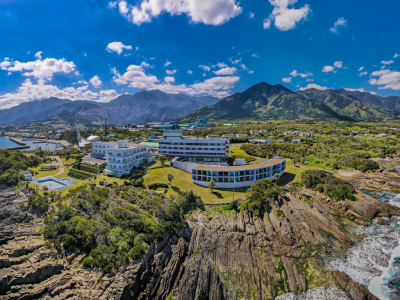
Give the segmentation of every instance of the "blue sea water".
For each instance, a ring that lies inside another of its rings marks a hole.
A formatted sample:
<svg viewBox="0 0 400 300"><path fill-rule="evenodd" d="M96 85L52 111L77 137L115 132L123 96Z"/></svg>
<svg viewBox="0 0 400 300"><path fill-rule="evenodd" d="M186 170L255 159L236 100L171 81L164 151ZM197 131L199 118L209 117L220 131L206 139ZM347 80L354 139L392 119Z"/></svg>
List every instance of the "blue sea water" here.
<svg viewBox="0 0 400 300"><path fill-rule="evenodd" d="M53 143L36 143L39 141L35 140L28 140L23 142L30 145L30 148L22 149L20 150L34 150L39 148L40 147L44 150L54 150L60 148L61 146L57 144ZM14 142L7 137L0 137L0 149L15 147L21 146L20 145Z"/></svg>

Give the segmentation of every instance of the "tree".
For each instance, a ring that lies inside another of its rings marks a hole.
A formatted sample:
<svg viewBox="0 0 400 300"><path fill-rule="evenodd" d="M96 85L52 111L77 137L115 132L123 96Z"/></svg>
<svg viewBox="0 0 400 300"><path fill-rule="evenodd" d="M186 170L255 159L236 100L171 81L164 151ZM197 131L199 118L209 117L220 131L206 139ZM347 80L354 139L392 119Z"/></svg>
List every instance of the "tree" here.
<svg viewBox="0 0 400 300"><path fill-rule="evenodd" d="M167 178L169 182L170 185L171 183L174 178L174 176L170 173L168 173Z"/></svg>
<svg viewBox="0 0 400 300"><path fill-rule="evenodd" d="M162 155L160 156L158 156L158 160L162 165L163 167L166 161L167 161L167 157Z"/></svg>
<svg viewBox="0 0 400 300"><path fill-rule="evenodd" d="M213 192L214 187L215 189L216 184L214 180L211 180L208 185L208 186L210 190L212 194Z"/></svg>
<svg viewBox="0 0 400 300"><path fill-rule="evenodd" d="M277 182L280 178L280 175L277 173L276 172L273 176L273 177L275 181L276 184Z"/></svg>

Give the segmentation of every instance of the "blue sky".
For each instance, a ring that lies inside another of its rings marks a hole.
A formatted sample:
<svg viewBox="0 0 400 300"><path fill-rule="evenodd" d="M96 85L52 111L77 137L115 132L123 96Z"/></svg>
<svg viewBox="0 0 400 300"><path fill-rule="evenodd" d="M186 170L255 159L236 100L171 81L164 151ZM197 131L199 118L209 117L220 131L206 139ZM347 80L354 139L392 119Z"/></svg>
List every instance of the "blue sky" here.
<svg viewBox="0 0 400 300"><path fill-rule="evenodd" d="M143 89L158 89L171 93L186 93L192 95L208 94L221 97L244 90L252 85L262 81L272 84L281 83L293 90L308 87L361 89L384 96L400 94L400 47L400 34L397 15L400 5L397 1L342 0L330 1L304 0L242 0L174 0L60 1L2 0L0 4L0 38L3 42L0 48L0 109L11 107L20 103L53 96L73 100L91 100L107 102L124 93L134 93Z"/></svg>

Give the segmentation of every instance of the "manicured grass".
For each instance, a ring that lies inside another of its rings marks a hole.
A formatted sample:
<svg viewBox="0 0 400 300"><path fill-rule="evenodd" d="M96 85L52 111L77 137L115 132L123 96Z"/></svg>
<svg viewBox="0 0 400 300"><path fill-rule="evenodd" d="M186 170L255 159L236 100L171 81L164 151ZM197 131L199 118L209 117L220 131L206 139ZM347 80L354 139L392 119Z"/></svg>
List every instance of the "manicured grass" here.
<svg viewBox="0 0 400 300"><path fill-rule="evenodd" d="M298 165L294 165L292 160L288 159L286 161L286 168L285 173L278 181L278 185L281 186L285 185L295 180L297 180L301 178L301 173L305 171L310 170L320 169L322 168L312 166Z"/></svg>
<svg viewBox="0 0 400 300"><path fill-rule="evenodd" d="M248 157L252 157L252 156L248 154L239 147L241 146L232 146L234 147L230 147L230 156L234 155L237 156L245 158ZM256 161L251 162L251 164L258 163L259 161L259 159L254 160Z"/></svg>
<svg viewBox="0 0 400 300"><path fill-rule="evenodd" d="M144 176L144 182L146 186L152 183L168 183L167 176L168 173L170 173L175 177L172 181L171 186L168 190L167 195L174 194L176 195L179 191L189 191L193 190L194 193L201 197L202 201L206 203L224 202L229 201L233 199L233 194L232 189L214 189L214 192L211 194L208 188L202 187L192 183L191 176L190 174L178 169L169 167L169 163L166 163L166 167L162 167L159 162L147 168L149 173ZM238 189L235 189L235 199L240 198L245 196L246 188L242 188Z"/></svg>
<svg viewBox="0 0 400 300"><path fill-rule="evenodd" d="M46 163L42 163L44 164L40 164L38 167L28 168L30 169L38 172L38 175L33 175L38 178L40 177L51 176L58 173L60 170L60 168L56 168L55 170L47 171L40 171L41 167L46 165Z"/></svg>

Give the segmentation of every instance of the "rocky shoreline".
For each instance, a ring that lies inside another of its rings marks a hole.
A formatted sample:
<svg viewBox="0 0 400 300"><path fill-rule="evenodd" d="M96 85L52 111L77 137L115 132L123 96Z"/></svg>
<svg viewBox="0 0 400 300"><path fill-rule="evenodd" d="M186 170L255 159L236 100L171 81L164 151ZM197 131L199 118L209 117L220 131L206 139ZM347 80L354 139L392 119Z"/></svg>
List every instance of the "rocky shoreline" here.
<svg viewBox="0 0 400 300"><path fill-rule="evenodd" d="M8 189L0 190L0 291L1 299L129 299L244 299L272 299L286 293L296 294L312 288L336 283L354 299L375 299L366 288L354 282L344 274L326 272L320 258L341 256L344 249L354 246L361 238L354 233L358 224L365 224L377 217L389 217L400 214L400 209L360 193L358 202L336 202L315 192L303 189L287 194L278 206L261 216L251 216L242 212L220 212L217 208L204 211L194 211L187 219L188 226L173 237L165 236L163 241L151 245L142 259L113 271L90 270L82 267L81 262L85 255L80 253L61 253L47 248L42 236L43 218L29 211L26 205L27 198L24 193ZM314 201L301 199L300 194Z"/></svg>

